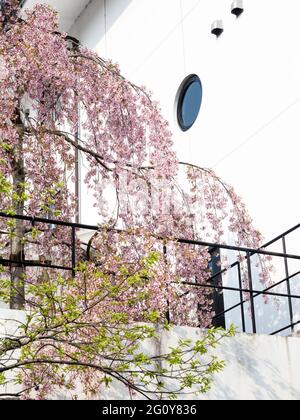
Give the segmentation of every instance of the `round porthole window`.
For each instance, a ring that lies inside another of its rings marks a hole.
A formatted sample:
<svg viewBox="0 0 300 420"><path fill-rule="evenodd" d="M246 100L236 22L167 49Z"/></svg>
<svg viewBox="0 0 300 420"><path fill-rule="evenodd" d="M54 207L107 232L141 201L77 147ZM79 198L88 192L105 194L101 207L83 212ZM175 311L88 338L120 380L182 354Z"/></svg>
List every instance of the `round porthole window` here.
<svg viewBox="0 0 300 420"><path fill-rule="evenodd" d="M197 75L190 75L185 79L181 85L176 98L177 106L177 117L178 123L180 127L183 131L187 131L192 127L196 120L198 116L201 107L202 99L202 85L200 80Z"/></svg>

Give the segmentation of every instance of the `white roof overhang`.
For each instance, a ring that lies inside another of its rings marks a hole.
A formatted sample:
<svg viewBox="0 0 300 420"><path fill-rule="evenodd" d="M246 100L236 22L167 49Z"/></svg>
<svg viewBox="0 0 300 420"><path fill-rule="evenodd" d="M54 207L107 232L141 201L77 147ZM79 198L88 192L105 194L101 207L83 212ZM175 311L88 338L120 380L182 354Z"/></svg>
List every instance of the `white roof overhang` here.
<svg viewBox="0 0 300 420"><path fill-rule="evenodd" d="M23 9L31 9L37 4L47 4L51 6L59 12L60 18L60 31L68 32L76 20L84 9L88 4L91 0L29 0L24 0L22 6L23 4Z"/></svg>

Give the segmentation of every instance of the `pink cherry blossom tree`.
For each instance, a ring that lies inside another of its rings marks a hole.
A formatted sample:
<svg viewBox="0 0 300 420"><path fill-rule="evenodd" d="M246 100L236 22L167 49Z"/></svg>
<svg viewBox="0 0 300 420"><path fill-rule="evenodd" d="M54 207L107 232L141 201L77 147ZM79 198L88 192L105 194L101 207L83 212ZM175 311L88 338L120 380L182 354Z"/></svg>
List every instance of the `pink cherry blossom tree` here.
<svg viewBox="0 0 300 420"><path fill-rule="evenodd" d="M166 311L174 324L211 327L212 317L211 290L182 285L182 280L204 284L210 277L208 266L210 255L207 248L178 244L176 238L196 239L221 243L225 238L225 232L231 231L237 244L257 249L261 244L261 235L255 229L243 203L236 193L211 170L179 162L173 149L172 136L158 104L146 88L137 86L125 79L116 64L104 60L58 30L58 15L46 5L38 5L21 19L16 1L10 0L1 8L0 21L0 205L2 212L19 216L44 217L65 221L73 220L78 210L76 191L76 162L80 153L88 168L84 182L93 193L94 204L99 214L99 231L91 238L87 253L77 239L77 265L75 278L62 270L25 268L21 261L30 257L62 266L69 265L71 252L70 231L64 226L49 227L46 223L36 226L21 219L0 219L1 257L12 261L9 267L1 267L0 299L8 303L12 309L26 309L27 319L18 326L18 337L0 338L0 358L19 349L17 358L9 357L0 370L0 383L6 384L5 372L13 370L19 383L23 383L32 397L32 392L44 399L57 386L76 392L76 381L80 379L87 396L99 392L99 383L108 385L112 379L117 379L134 391L147 395L178 395L187 387L198 386L201 392L206 391L210 383L210 374L222 368L223 364L212 359L204 365L194 360L200 354L207 354L209 344L215 345L223 333L210 330L201 343L183 343L161 359L139 352L139 343L155 336L155 329L138 324L144 322L165 324ZM269 281L269 266L263 260L260 278L264 284ZM163 380L167 378L178 383L171 393ZM159 366L158 360L167 362L167 369Z"/></svg>

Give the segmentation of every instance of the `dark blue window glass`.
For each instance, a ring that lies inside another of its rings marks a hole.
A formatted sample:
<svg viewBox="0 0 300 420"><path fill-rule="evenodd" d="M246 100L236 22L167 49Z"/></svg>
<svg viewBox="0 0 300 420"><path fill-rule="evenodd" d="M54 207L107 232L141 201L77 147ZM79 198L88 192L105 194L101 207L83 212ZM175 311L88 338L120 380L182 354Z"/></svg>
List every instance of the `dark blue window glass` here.
<svg viewBox="0 0 300 420"><path fill-rule="evenodd" d="M198 76L192 75L187 78L183 83L180 90L179 95L177 112L178 122L182 130L186 131L192 127L196 120L198 116L201 107L202 99L202 85L200 80Z"/></svg>

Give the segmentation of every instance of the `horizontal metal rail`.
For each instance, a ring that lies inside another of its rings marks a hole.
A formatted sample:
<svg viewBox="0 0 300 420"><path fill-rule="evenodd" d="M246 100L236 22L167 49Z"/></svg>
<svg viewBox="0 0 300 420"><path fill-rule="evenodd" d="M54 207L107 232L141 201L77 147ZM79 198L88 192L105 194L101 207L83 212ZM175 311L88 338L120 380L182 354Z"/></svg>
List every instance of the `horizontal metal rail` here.
<svg viewBox="0 0 300 420"><path fill-rule="evenodd" d="M263 290L259 293L254 295L253 298L255 298L265 293L274 288L279 286L289 280L297 276L298 275L300 275L300 270L292 275L274 284ZM216 319L235 309L244 304L248 302L248 300L244 299L246 300L243 300L237 304L227 309L226 310L215 315L213 318Z"/></svg>
<svg viewBox="0 0 300 420"><path fill-rule="evenodd" d="M276 331L268 335L276 335L287 330L296 326L300 324L300 320L298 321L293 323Z"/></svg>
<svg viewBox="0 0 300 420"><path fill-rule="evenodd" d="M0 258L0 265L5 266L17 265L20 266L37 267L55 269L70 271L74 270L73 269L72 267L56 265L52 264L44 263L42 263L38 261L27 260L21 261L12 260L8 259L4 259Z"/></svg>
<svg viewBox="0 0 300 420"><path fill-rule="evenodd" d="M274 252L263 250L269 245L267 244L257 249L254 248L240 247L230 245L214 243L203 241L194 240L179 238L173 238L174 242L177 242L183 244L201 246L210 248L214 248L230 250L247 253L248 252L253 255L256 254L293 259L300 260L300 255L287 254L283 253ZM102 227L94 225L89 225L63 221L52 219L19 215L15 215L7 214L4 212L0 212L0 217L20 220L24 220L30 222L34 225L36 223L52 224L54 225L63 226L80 229L87 230L99 231ZM162 240L166 240L169 238L163 237L158 237L158 239ZM113 229L117 232L123 233L124 231ZM278 239L282 238L282 234Z"/></svg>
<svg viewBox="0 0 300 420"><path fill-rule="evenodd" d="M100 226L82 224L71 222L61 221L56 219L52 219L37 217L31 216L15 215L7 214L4 212L0 212L0 218L7 218L19 220L22 220L30 222L34 225L36 223L52 224L60 226L72 227L80 229L92 230L99 231Z"/></svg>
<svg viewBox="0 0 300 420"><path fill-rule="evenodd" d="M256 332L257 322L254 303L256 298L263 295L284 298L288 298L290 321L293 321L293 310L292 299L300 299L299 295L291 293L290 280L300 274L300 270L290 276L288 260L300 260L300 255L291 254L287 253L286 246L286 236L300 228L300 223L257 249L244 247L180 238L168 238L157 236L158 240L175 242L184 245L199 246L210 250L224 250L237 252L246 256L241 260L237 260L229 266L212 275L205 284L186 282L182 282L183 285L195 287L200 287L213 290L239 292L241 302L216 314L213 318L213 321L241 306L241 318L244 332L246 332L244 305L249 302L251 303L251 309L252 331ZM40 224L59 226L70 228L71 237L71 241L69 245L71 250L70 259L71 266L65 266L54 264L50 261L18 260L18 261L0 257L0 265L6 266L17 265L27 267L37 267L70 271L75 277L76 267L76 231L81 230L86 230L96 232L101 231L101 226L76 223L67 221L50 219L45 217L37 217L8 214L4 211L0 211L0 218L3 218L28 221L32 226ZM255 255L267 256L280 258L284 259L286 278L262 290L254 290L252 279L251 257ZM239 287L232 287L209 283L235 267L239 267ZM247 270L249 278L249 288L243 287L240 272L240 265L244 259L247 264ZM300 320L296 322L292 322L287 326L275 331L271 335L279 334L289 329L293 330L295 326L300 324ZM265 249L281 240L283 247L283 252L275 252ZM278 293L271 290L285 283L287 284L287 293ZM114 229L115 232L124 233L122 230ZM249 294L249 300L242 295ZM166 255L165 250L167 245L164 245L164 254Z"/></svg>
<svg viewBox="0 0 300 420"><path fill-rule="evenodd" d="M221 249L230 250L240 252L253 254L251 256L255 254L264 255L275 257L287 258L292 259L300 260L300 256L298 255L281 253L277 252L268 251L261 249L264 247L257 249L233 246L229 245L211 243L207 242L191 240L183 239L175 239L176 242L183 244L195 245L207 247L212 248L210 247L215 247Z"/></svg>
<svg viewBox="0 0 300 420"><path fill-rule="evenodd" d="M207 288L222 290L232 291L239 292L247 293L251 294L264 295L278 297L289 297L295 299L300 299L300 295L296 295L290 294L291 295L281 293L269 292L265 292L252 289L240 288L231 287L225 286L218 286L210 284L204 284L188 282L182 282L180 283L189 286Z"/></svg>

